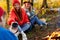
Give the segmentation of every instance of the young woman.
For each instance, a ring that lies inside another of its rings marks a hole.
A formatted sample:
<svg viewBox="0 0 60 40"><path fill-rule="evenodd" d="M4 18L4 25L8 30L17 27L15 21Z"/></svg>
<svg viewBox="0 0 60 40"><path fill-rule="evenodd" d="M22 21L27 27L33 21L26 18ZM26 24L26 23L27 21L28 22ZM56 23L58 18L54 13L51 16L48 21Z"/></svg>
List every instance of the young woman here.
<svg viewBox="0 0 60 40"><path fill-rule="evenodd" d="M10 25L11 25L15 26L12 24L16 23L20 26L21 30L19 31L25 31L29 29L31 24L30 23L27 15L26 14L25 10L21 8L20 3L18 0L13 0L13 8L10 12L10 14L7 22L9 26Z"/></svg>
<svg viewBox="0 0 60 40"><path fill-rule="evenodd" d="M34 25L34 23L36 23L40 26L46 25L48 24L44 22L38 19L38 18L34 13L33 9L32 8L32 3L28 1L25 1L23 7L25 10L29 18L32 25Z"/></svg>

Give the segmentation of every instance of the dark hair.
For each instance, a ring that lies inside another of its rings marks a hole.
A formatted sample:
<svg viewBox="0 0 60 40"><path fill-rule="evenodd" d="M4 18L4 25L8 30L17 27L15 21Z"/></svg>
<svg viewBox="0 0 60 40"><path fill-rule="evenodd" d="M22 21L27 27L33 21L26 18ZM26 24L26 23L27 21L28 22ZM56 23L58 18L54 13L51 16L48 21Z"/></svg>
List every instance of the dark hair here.
<svg viewBox="0 0 60 40"><path fill-rule="evenodd" d="M22 4L29 3L33 6L33 2L32 4L30 1L26 1Z"/></svg>
<svg viewBox="0 0 60 40"><path fill-rule="evenodd" d="M25 1L24 4L26 3L30 3L30 1Z"/></svg>
<svg viewBox="0 0 60 40"><path fill-rule="evenodd" d="M20 21L21 19L22 21L22 11L20 7L18 11L17 11L15 7L15 13Z"/></svg>

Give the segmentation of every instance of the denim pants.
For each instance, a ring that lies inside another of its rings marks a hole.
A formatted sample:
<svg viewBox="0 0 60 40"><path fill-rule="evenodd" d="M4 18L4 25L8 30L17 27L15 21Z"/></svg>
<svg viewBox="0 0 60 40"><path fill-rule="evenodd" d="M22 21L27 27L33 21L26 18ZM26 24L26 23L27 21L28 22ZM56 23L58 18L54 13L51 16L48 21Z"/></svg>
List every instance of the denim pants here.
<svg viewBox="0 0 60 40"><path fill-rule="evenodd" d="M20 32L23 31L25 32L26 31L31 27L31 24L27 23L21 26L18 26L18 29Z"/></svg>
<svg viewBox="0 0 60 40"><path fill-rule="evenodd" d="M30 19L31 24L34 25L34 23L37 23L38 25L42 25L40 24L45 25L45 24L43 21L39 20L37 16L34 16L34 17Z"/></svg>

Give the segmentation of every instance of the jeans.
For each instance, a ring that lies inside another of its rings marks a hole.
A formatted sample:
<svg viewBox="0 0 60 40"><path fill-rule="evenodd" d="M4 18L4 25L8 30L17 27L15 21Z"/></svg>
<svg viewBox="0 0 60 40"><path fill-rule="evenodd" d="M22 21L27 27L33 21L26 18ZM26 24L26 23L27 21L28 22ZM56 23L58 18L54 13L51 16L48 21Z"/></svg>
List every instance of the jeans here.
<svg viewBox="0 0 60 40"><path fill-rule="evenodd" d="M18 26L18 30L21 32L22 31L26 32L24 31L28 30L31 26L31 24L27 23L21 26Z"/></svg>
<svg viewBox="0 0 60 40"><path fill-rule="evenodd" d="M30 19L31 24L34 25L34 23L37 23L39 25L44 24L45 26L45 23L43 21L39 20L37 16L34 16L34 17Z"/></svg>

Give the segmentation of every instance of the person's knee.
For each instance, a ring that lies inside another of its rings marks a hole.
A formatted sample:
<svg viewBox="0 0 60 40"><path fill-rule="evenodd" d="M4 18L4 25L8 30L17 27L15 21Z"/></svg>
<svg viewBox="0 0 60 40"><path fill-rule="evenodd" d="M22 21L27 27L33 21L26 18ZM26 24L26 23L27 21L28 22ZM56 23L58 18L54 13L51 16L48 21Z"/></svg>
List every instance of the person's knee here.
<svg viewBox="0 0 60 40"><path fill-rule="evenodd" d="M31 26L31 23L26 23L26 26Z"/></svg>

